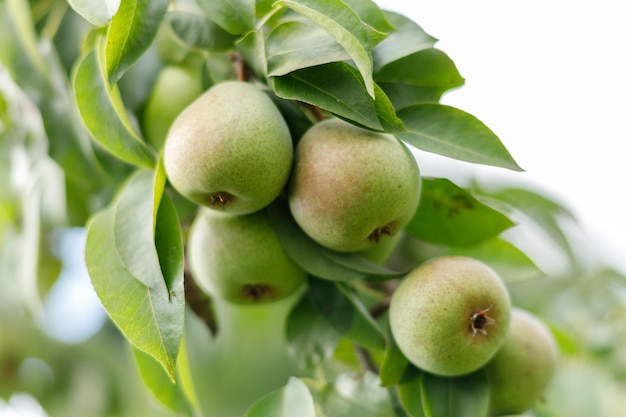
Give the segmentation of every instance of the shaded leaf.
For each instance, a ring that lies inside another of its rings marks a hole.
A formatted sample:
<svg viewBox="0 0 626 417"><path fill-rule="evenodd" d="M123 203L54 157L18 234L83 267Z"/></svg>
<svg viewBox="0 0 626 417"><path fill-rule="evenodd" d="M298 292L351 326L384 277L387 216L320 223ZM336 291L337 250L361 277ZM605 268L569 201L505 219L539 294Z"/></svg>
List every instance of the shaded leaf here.
<svg viewBox="0 0 626 417"><path fill-rule="evenodd" d="M314 0L280 0L275 4L287 7L303 15L322 28L342 46L353 60L360 73L368 94L373 98L375 94L372 73L372 66L371 49L385 38L386 34L375 29L363 22L357 14L341 0L327 0L322 2Z"/></svg>
<svg viewBox="0 0 626 417"><path fill-rule="evenodd" d="M408 360L399 349L390 331L388 331L385 351L379 372L381 382L381 386L390 387L400 384L409 366Z"/></svg>
<svg viewBox="0 0 626 417"><path fill-rule="evenodd" d="M455 378L441 377L426 373L421 373L421 398L425 417L486 417L489 403L489 392L487 378L483 370L469 375Z"/></svg>
<svg viewBox="0 0 626 417"><path fill-rule="evenodd" d="M505 282L510 283L520 282L545 277L546 275L526 254L509 242L503 239L495 238L477 245L465 247L450 248L446 253L450 255L462 255L472 257L482 261L493 268Z"/></svg>
<svg viewBox="0 0 626 417"><path fill-rule="evenodd" d="M236 35L243 34L254 29L255 19L255 0L196 0L196 2L209 18L229 33Z"/></svg>
<svg viewBox="0 0 626 417"><path fill-rule="evenodd" d="M165 194L162 198L156 224L156 235L167 235L167 244L162 237L157 238L152 234L154 222L152 207L145 204L130 204L142 198L153 204L154 182L152 171L139 171L128 182L118 198L113 204L97 213L88 224L85 258L93 286L109 316L131 343L154 358L163 366L170 378L174 378L174 365L182 336L184 315L184 301L182 255L182 238L173 204ZM150 214L141 218L148 209ZM162 242L155 245L155 238Z"/></svg>
<svg viewBox="0 0 626 417"><path fill-rule="evenodd" d="M288 255L292 259L309 273L317 277L329 280L346 282L361 279L370 276L379 276L386 277L399 275L399 272L393 271L369 261L353 253L341 253L332 251L320 245L309 237L297 224L293 218L286 203L282 201L278 201L268 208L268 217L274 229L281 244Z"/></svg>
<svg viewBox="0 0 626 417"><path fill-rule="evenodd" d="M152 167L156 159L155 152L143 142L127 121L126 115L122 115L118 109L116 100L113 96L105 74L101 57L96 51L92 51L83 57L76 67L73 76L73 84L78 108L84 123L91 134L104 148L120 159L132 164L144 167Z"/></svg>
<svg viewBox="0 0 626 417"><path fill-rule="evenodd" d="M302 417L316 417L315 407L311 393L305 384L299 379L291 376L285 386L263 397L252 406L245 415L245 417L291 417L295 416Z"/></svg>
<svg viewBox="0 0 626 417"><path fill-rule="evenodd" d="M491 130L475 117L461 110L448 106L433 104L418 104L398 111L398 117L403 121L409 132L397 134L399 138L422 150L439 154L448 157L475 163L502 167L517 171L521 170L499 139Z"/></svg>
<svg viewBox="0 0 626 417"><path fill-rule="evenodd" d="M121 0L103 0L99 1L87 0L68 0L68 4L80 15L90 23L95 26L102 26L110 22L113 17L116 13L120 5Z"/></svg>
<svg viewBox="0 0 626 417"><path fill-rule="evenodd" d="M234 46L235 37L227 32L203 14L185 10L175 10L168 13L167 17L173 31L180 40L187 45L193 48L202 49L213 52L220 52L232 49Z"/></svg>
<svg viewBox="0 0 626 417"><path fill-rule="evenodd" d="M372 52L375 72L379 71L384 66L399 59L424 49L433 47L437 40L433 37L429 35L416 23L410 19L402 15L388 11L384 11L384 15L387 21L393 26L395 30L391 31L383 41L374 48Z"/></svg>
<svg viewBox="0 0 626 417"><path fill-rule="evenodd" d="M295 355L299 367L305 369L311 369L316 367L324 361L332 356L336 346L341 336L319 313L311 301L310 297L304 296L291 312L287 321L286 332L288 343L292 351L298 353Z"/></svg>
<svg viewBox="0 0 626 417"><path fill-rule="evenodd" d="M418 239L431 243L452 246L467 246L480 243L498 235L515 224L503 214L477 200L471 194L445 178L434 179L424 178L422 182L422 192L419 206L414 216L406 227L407 232Z"/></svg>
<svg viewBox="0 0 626 417"><path fill-rule="evenodd" d="M330 282L322 280L310 279L309 295L314 306L325 319L342 335L360 345L370 349L381 350L385 348L385 338L381 330L362 303L352 290L343 284Z"/></svg>
<svg viewBox="0 0 626 417"><path fill-rule="evenodd" d="M398 396L401 404L411 417L426 417L422 401L421 387L422 373L420 370L412 366L409 366L403 376L398 386Z"/></svg>
<svg viewBox="0 0 626 417"><path fill-rule="evenodd" d="M169 0L122 0L118 11L112 19L107 35L106 56L106 66L109 79L112 84L116 83L127 69L148 49L154 39L167 11Z"/></svg>

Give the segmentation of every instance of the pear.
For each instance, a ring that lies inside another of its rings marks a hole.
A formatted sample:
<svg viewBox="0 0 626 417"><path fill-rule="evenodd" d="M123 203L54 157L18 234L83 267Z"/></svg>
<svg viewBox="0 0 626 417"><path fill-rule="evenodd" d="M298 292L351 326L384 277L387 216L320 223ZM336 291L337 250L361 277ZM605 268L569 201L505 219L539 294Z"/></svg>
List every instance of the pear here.
<svg viewBox="0 0 626 417"><path fill-rule="evenodd" d="M190 228L187 246L189 266L198 286L210 295L235 304L260 304L279 300L291 294L305 283L306 272L287 256L269 222L265 210L245 215L233 216L202 207Z"/></svg>
<svg viewBox="0 0 626 417"><path fill-rule="evenodd" d="M485 366L490 388L490 415L496 415L521 413L531 408L535 401L541 396L555 372L557 357L557 349L555 340L548 328L539 318L529 312L515 307L511 314L511 322L509 331L501 348L491 361Z"/></svg>
<svg viewBox="0 0 626 417"><path fill-rule="evenodd" d="M510 299L506 288L498 275L490 267L473 258L458 256L440 256L423 263L405 276L392 295L389 311L390 329L399 348L409 361L422 370L442 376L457 376L471 373L486 364L496 353L504 341L510 322Z"/></svg>
<svg viewBox="0 0 626 417"><path fill-rule="evenodd" d="M234 214L245 214L255 212L269 205L282 191L289 177L293 156L293 145L287 125L280 112L267 95L250 83L230 80L215 85L190 104L174 121L168 133L164 149L164 164L167 175L172 185L180 194L197 203L217 210Z"/></svg>
<svg viewBox="0 0 626 417"><path fill-rule="evenodd" d="M364 251L377 246L383 241L401 231L415 213L419 201L421 181L416 161L403 143L392 136L362 129L339 119L328 119L314 125L302 136L295 151L294 168L289 186L289 205L295 220L305 233L320 244L335 251L348 252Z"/></svg>
<svg viewBox="0 0 626 417"><path fill-rule="evenodd" d="M171 65L163 68L157 77L153 89L147 102L143 117L143 123L145 135L149 143L156 149L162 149L168 131L175 118L192 102L203 93L202 81L199 70L181 65Z"/></svg>

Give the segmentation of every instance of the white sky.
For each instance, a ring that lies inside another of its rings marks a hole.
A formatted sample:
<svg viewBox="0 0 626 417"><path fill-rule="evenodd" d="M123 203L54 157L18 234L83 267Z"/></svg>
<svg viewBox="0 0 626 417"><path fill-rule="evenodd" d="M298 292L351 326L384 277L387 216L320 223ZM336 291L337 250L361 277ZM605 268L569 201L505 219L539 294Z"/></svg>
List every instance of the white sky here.
<svg viewBox="0 0 626 417"><path fill-rule="evenodd" d="M442 101L475 115L494 131L526 172L517 176L537 184L553 193L573 209L596 242L590 244L591 248L606 247L610 259L626 271L626 195L624 163L626 136L626 27L624 23L623 2L618 0L577 1L503 0L442 0L430 1L408 0L374 0L381 8L402 13L416 22L439 41L436 46L453 59L466 82L463 87L446 95Z"/></svg>

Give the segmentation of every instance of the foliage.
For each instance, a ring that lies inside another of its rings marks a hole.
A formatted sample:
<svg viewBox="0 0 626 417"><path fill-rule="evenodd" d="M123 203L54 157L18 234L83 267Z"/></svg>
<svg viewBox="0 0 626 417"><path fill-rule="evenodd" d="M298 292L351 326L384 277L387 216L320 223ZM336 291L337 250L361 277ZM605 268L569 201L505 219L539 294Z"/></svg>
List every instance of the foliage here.
<svg viewBox="0 0 626 417"><path fill-rule="evenodd" d="M451 58L435 47L437 40L405 16L380 9L370 0L241 0L115 1L7 0L0 3L0 331L0 407L14 392L27 391L53 416L208 415L202 389L212 385L200 371L207 368L204 345L217 344L226 323L185 270L184 243L197 207L177 194L167 183L160 156L162 149L146 139L145 108L159 72L172 65L182 66L197 73L204 89L227 79L246 79L265 91L282 112L295 142L316 121L333 115L370 130L392 134L413 148L454 159L514 171L522 170L495 133L468 112L439 103L443 95L462 86L464 81ZM582 229L568 209L532 184L455 184L450 178L424 178L420 207L388 261L381 266L361 255L331 252L304 235L280 200L268 210L270 221L289 256L309 273L309 288L289 307L284 332L296 371L285 383L254 403L247 411L247 416L486 416L489 392L483 372L457 378L443 378L424 373L407 363L390 336L386 312L390 293L406 271L434 256L459 253L483 260L503 276L515 304L531 310L551 325L562 354L560 369L545 400L532 410L535 416L617 416L619 394L626 392L625 310L626 278L601 259L589 258ZM111 320L95 337L81 345L66 346L47 337L40 327L43 304L65 266L57 251L59 232L78 227L86 229L85 259L94 288ZM28 359L37 358L53 379L28 378ZM528 247L539 245L563 261L558 271ZM79 395L83 390L97 398L90 403ZM130 363L136 370L130 380L125 379ZM568 405L572 397L581 402L578 408ZM262 336L249 343L264 344Z"/></svg>

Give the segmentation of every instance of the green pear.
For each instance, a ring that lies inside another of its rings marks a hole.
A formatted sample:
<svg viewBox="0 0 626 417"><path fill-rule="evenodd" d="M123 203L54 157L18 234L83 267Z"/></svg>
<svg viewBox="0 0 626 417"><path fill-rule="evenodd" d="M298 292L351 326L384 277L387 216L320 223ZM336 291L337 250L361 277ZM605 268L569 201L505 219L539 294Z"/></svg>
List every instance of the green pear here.
<svg viewBox="0 0 626 417"><path fill-rule="evenodd" d="M289 205L294 218L299 225L313 240L330 249L345 252L363 251L374 247L402 230L415 213L420 197L421 181L416 161L404 144L393 136L369 131L352 125L339 119L328 119L313 125L303 136L295 149L294 168L289 187Z"/></svg>
<svg viewBox="0 0 626 417"><path fill-rule="evenodd" d="M271 302L284 298L300 288L305 282L306 272L287 256L268 220L265 210L245 215L232 216L206 208L202 208L190 228L187 247L187 252L190 269L199 287L209 294L236 304L255 304Z"/></svg>
<svg viewBox="0 0 626 417"><path fill-rule="evenodd" d="M511 324L503 345L494 357L485 367L490 387L490 415L495 415L521 413L531 408L536 400L541 396L555 372L557 357L557 349L555 340L548 328L538 317L522 309L514 308L511 314Z"/></svg>
<svg viewBox="0 0 626 417"><path fill-rule="evenodd" d="M181 65L171 65L163 68L157 77L143 115L143 123L146 139L156 149L162 149L168 131L175 118L192 102L204 92L199 69L186 67Z"/></svg>
<svg viewBox="0 0 626 417"><path fill-rule="evenodd" d="M167 175L172 185L180 194L197 203L217 210L234 214L245 214L255 212L269 205L282 191L289 177L293 156L293 145L287 125L280 112L267 95L250 83L238 81L226 81L213 86L187 107L176 119L169 130L164 149L164 164Z"/></svg>
<svg viewBox="0 0 626 417"><path fill-rule="evenodd" d="M504 341L509 325L511 308L508 292L500 277L490 267L479 261L468 257L456 256L441 256L427 261L408 273L395 290L390 301L389 317L392 334L400 350L410 362L424 371L443 376L456 376L471 373L486 364L496 353Z"/></svg>

